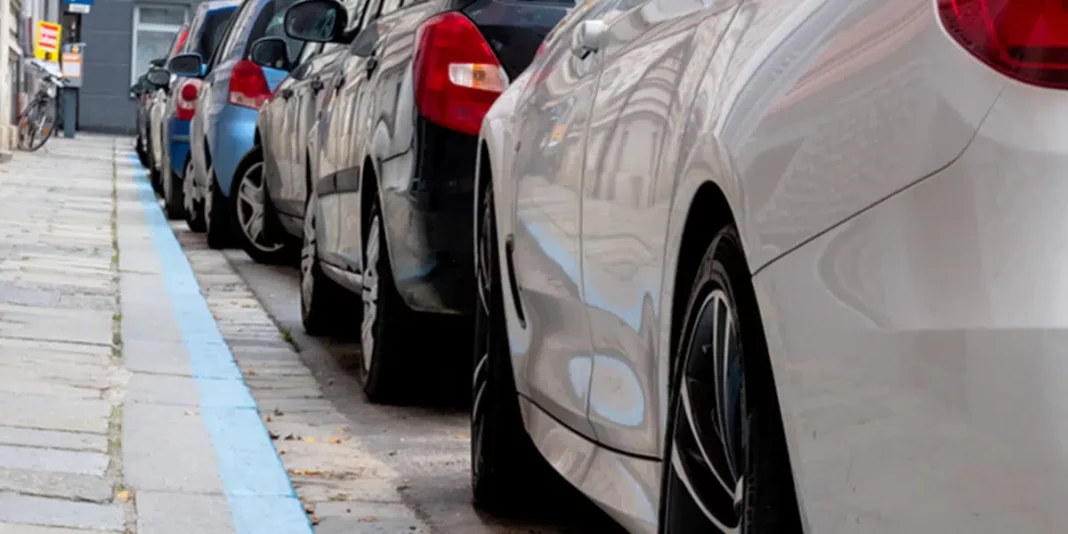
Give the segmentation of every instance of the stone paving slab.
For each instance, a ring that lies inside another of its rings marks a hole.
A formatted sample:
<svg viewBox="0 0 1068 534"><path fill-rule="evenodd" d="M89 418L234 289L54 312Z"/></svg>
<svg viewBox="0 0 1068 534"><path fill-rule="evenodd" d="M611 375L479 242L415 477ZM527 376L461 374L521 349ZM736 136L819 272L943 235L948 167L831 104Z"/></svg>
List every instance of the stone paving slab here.
<svg viewBox="0 0 1068 534"><path fill-rule="evenodd" d="M138 516L137 527L139 532L150 532L154 534L230 534L235 532L230 515L230 508L224 495L209 495L143 491L138 494Z"/></svg>
<svg viewBox="0 0 1068 534"><path fill-rule="evenodd" d="M37 525L99 530L113 532L121 532L125 527L124 511L118 505L80 502L73 502L68 500L22 495L14 493L0 492L0 522L21 523Z"/></svg>
<svg viewBox="0 0 1068 534"><path fill-rule="evenodd" d="M223 494L223 489L215 459L214 449L208 431L197 410L185 407L138 403L130 403L125 406L122 437L124 473L129 484L138 491L152 491Z"/></svg>

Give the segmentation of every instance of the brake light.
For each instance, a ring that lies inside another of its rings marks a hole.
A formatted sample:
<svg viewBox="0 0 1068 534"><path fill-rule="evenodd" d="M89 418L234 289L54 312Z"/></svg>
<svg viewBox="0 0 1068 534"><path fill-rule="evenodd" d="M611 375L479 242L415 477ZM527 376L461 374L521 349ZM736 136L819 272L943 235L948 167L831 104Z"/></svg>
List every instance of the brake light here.
<svg viewBox="0 0 1068 534"><path fill-rule="evenodd" d="M197 81L189 80L182 86L177 99L177 110L176 115L177 119L186 121L190 120L194 117L196 108L196 102L199 91L199 87Z"/></svg>
<svg viewBox="0 0 1068 534"><path fill-rule="evenodd" d="M270 92L265 75L261 67L250 60L244 59L235 64L232 70L229 88L229 103L258 110L270 98Z"/></svg>
<svg viewBox="0 0 1068 534"><path fill-rule="evenodd" d="M1017 80L1036 85L1058 88L1068 88L1068 3L1054 0L938 0L940 17L949 34L970 53L1000 72Z"/></svg>
<svg viewBox="0 0 1068 534"><path fill-rule="evenodd" d="M185 42L188 36L188 28L184 28L181 32L171 54L172 56L176 54L178 50L180 50Z"/></svg>
<svg viewBox="0 0 1068 534"><path fill-rule="evenodd" d="M416 103L421 114L429 120L441 126L472 135L478 135L483 117L507 85L506 75L491 48L474 24L461 13L447 12L430 18L419 28L416 39L417 46L413 65Z"/></svg>

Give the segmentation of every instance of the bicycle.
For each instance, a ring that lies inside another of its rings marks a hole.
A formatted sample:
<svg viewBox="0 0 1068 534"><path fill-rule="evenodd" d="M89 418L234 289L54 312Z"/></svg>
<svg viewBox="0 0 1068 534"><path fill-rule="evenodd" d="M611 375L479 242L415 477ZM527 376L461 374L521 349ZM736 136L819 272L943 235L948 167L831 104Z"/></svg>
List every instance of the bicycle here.
<svg viewBox="0 0 1068 534"><path fill-rule="evenodd" d="M18 118L18 148L30 152L40 149L53 134L55 125L57 104L56 98L59 88L66 86L63 79L50 73L45 73L42 81L32 100L20 114Z"/></svg>

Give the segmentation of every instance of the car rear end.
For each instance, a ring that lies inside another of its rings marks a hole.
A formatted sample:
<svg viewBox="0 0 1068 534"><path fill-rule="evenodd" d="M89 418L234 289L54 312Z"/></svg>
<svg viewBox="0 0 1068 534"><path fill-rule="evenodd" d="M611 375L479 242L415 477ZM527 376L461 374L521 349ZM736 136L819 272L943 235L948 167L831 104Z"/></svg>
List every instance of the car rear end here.
<svg viewBox="0 0 1068 534"><path fill-rule="evenodd" d="M980 102L987 111L971 124L975 135L954 160L763 268L756 278L783 403L800 497L812 532L862 530L869 532L1056 532L1068 523L1068 510L1057 497L1068 491L1068 449L1064 445L1068 400L1065 387L1068 367L1068 247L1063 246L1068 217L1068 3L1025 0L931 0L931 24L945 36L942 44L914 61L939 65L948 75L965 73L967 78L938 80L947 92L944 120L965 116L959 110Z"/></svg>
<svg viewBox="0 0 1068 534"><path fill-rule="evenodd" d="M468 313L473 289L471 221L477 140L482 118L510 81L518 77L531 63L545 37L576 3L570 0L465 0L449 4L444 11L424 19L411 36L412 97L415 109L415 163L407 192L383 195L384 210L408 212L410 225L386 225L387 238L398 245L391 247L395 279L408 304L414 308L449 313Z"/></svg>
<svg viewBox="0 0 1068 534"><path fill-rule="evenodd" d="M167 140L169 151L169 163L174 176L181 179L190 148L189 141L190 123L196 111L197 98L203 81L196 78L178 77L173 85L167 116ZM229 19L238 5L237 0L223 2L206 2L200 5L191 30L191 34L180 53L197 52L204 58L210 57L222 35Z"/></svg>

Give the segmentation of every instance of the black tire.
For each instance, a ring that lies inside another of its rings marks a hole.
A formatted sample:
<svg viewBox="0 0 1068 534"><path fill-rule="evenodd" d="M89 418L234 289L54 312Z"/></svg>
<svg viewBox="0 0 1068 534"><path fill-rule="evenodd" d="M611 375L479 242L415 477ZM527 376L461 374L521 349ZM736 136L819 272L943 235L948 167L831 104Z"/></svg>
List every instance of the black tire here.
<svg viewBox="0 0 1068 534"><path fill-rule="evenodd" d="M207 184L205 211L205 226L207 245L213 249L223 249L230 246L232 237L231 214L231 204L221 192L218 182L213 169L210 169L206 176Z"/></svg>
<svg viewBox="0 0 1068 534"><path fill-rule="evenodd" d="M144 148L142 139L139 134L136 140L135 149L139 160L142 166L147 168L149 165L148 158Z"/></svg>
<svg viewBox="0 0 1068 534"><path fill-rule="evenodd" d="M423 354L418 340L426 336L432 326L426 316L412 311L397 291L391 268L379 202L375 199L364 232L363 248L364 260L362 299L364 306L361 324L361 359L360 372L366 397L373 403L410 404L427 393L418 386L424 377L420 359Z"/></svg>
<svg viewBox="0 0 1068 534"><path fill-rule="evenodd" d="M782 422L763 331L748 268L734 227L727 227L718 232L704 254L688 298L674 366L666 459L663 472L659 528L660 533L741 531L753 534L791 534L802 531Z"/></svg>
<svg viewBox="0 0 1068 534"><path fill-rule="evenodd" d="M185 219L190 230L196 233L203 233L206 229L204 200L197 200L193 190L196 186L195 179L195 169L191 155L187 157L183 177L183 192Z"/></svg>
<svg viewBox="0 0 1068 534"><path fill-rule="evenodd" d="M480 222L476 253L476 272L478 292L475 315L475 334L473 355L474 373L471 394L471 483L475 505L488 512L500 515L515 515L531 508L531 503L561 492L546 490L554 486L563 489L566 484L538 451L523 426L510 358L504 319L503 299L492 193L487 190L480 207Z"/></svg>
<svg viewBox="0 0 1068 534"><path fill-rule="evenodd" d="M313 193L309 193L309 197L306 203L300 266L300 300L302 324L306 333L315 336L336 333L347 327L360 325L362 317L362 303L354 294L325 275L323 271L318 257L316 228L317 212L317 204L313 199Z"/></svg>
<svg viewBox="0 0 1068 534"><path fill-rule="evenodd" d="M255 145L241 160L235 169L230 195L231 210L230 217L234 224L234 237L238 243L253 260L262 264L279 264L288 263L293 258L296 247L292 239L284 232L275 232L282 235L272 235L271 229L279 227L268 223L269 218L274 216L271 209L269 197L266 193L262 148ZM258 218L258 227L254 222ZM257 235L252 234L254 228Z"/></svg>
<svg viewBox="0 0 1068 534"><path fill-rule="evenodd" d="M163 164L163 175L162 179L163 185L164 210L167 217L174 220L182 219L185 217L184 198L184 193L181 185L176 178L171 168L169 157L165 157Z"/></svg>

